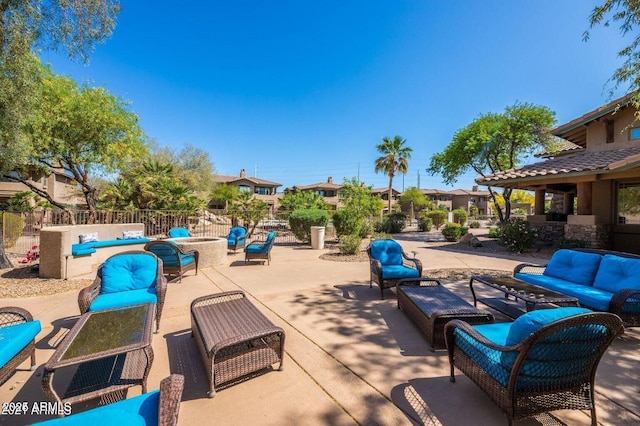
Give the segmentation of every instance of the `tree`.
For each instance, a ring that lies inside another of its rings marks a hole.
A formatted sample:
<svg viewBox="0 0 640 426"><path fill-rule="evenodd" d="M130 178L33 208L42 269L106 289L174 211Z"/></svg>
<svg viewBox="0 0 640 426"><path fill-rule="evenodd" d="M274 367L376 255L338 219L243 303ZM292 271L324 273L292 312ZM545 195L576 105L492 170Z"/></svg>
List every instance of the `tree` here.
<svg viewBox="0 0 640 426"><path fill-rule="evenodd" d="M12 171L16 166L24 164L30 152L30 142L25 133L25 125L36 105L35 88L38 79L39 63L32 51L33 47L66 51L70 58L81 58L86 61L95 44L106 40L112 33L120 7L118 1L108 0L77 0L72 2L57 0L43 2L39 0L7 1L1 0L0 5L1 18L0 23L0 173ZM12 266L4 251L2 233L0 228L0 269Z"/></svg>
<svg viewBox="0 0 640 426"><path fill-rule="evenodd" d="M590 29L601 24L608 28L614 21L620 24L619 28L623 36L633 33L634 29L640 24L640 3L635 0L605 0L602 4L594 7L589 19ZM636 35L631 43L618 52L618 57L625 59L620 67L616 69L609 81L613 83L611 94L622 85L626 84L632 92L640 90L640 62L638 59L640 56L640 35ZM636 117L640 119L640 91L632 97L632 104L637 108ZM583 40L588 41L591 35L589 29L583 33Z"/></svg>
<svg viewBox="0 0 640 426"><path fill-rule="evenodd" d="M522 164L526 158L541 148L551 152L555 149L556 143L550 133L550 129L555 123L555 113L547 108L527 103L517 103L506 108L502 114L491 113L481 116L465 127L457 131L452 140L443 152L433 155L427 172L433 175L441 174L446 184L454 184L459 176L471 170L482 176L512 169ZM513 188L504 188L502 194L505 201L504 211L497 203L494 190L490 185L488 189L494 201L494 206L501 222L509 219L511 210L510 203Z"/></svg>
<svg viewBox="0 0 640 426"><path fill-rule="evenodd" d="M124 167L130 159L138 157L146 152L143 133L138 124L138 117L128 110L128 103L121 100L102 88L80 87L70 78L56 75L49 69L43 67L40 89L39 106L28 124L28 129L33 145L30 157L21 167L17 167L18 176L5 175L6 178L18 180L37 192L37 188L28 181L28 174L35 166L48 176L56 168L61 168L77 182L82 190L88 208L92 214L96 209L95 188L90 179L92 175L115 172ZM48 193L42 191L38 193L53 204L57 204Z"/></svg>
<svg viewBox="0 0 640 426"><path fill-rule="evenodd" d="M389 177L388 200L388 212L391 212L392 190L393 178L397 172L406 174L408 167L408 161L411 157L412 149L404 145L407 141L399 136L396 136L392 139L384 137L382 143L376 146L377 150L384 155L375 160L375 173L381 171Z"/></svg>
<svg viewBox="0 0 640 426"><path fill-rule="evenodd" d="M281 211L290 213L295 210L302 209L312 209L329 210L330 208L329 204L325 202L322 196L316 192L308 191L297 191L285 194L280 201L280 209Z"/></svg>
<svg viewBox="0 0 640 426"><path fill-rule="evenodd" d="M269 207L267 203L261 200L256 199L250 191L240 191L239 197L234 201L229 210L232 212L232 215L237 216L242 219L243 223L242 224L247 230L247 234L246 238L250 238L259 222L267 216Z"/></svg>
<svg viewBox="0 0 640 426"><path fill-rule="evenodd" d="M240 191L237 186L232 185L224 183L217 183L210 192L209 196L211 201L218 205L224 205L224 209L228 209L230 204L239 197Z"/></svg>
<svg viewBox="0 0 640 426"><path fill-rule="evenodd" d="M403 207L403 209L411 211L411 218L413 218L413 213L421 211L428 208L433 208L434 203L430 200L428 200L424 193L416 187L411 187L406 190L403 193L400 197L400 201Z"/></svg>

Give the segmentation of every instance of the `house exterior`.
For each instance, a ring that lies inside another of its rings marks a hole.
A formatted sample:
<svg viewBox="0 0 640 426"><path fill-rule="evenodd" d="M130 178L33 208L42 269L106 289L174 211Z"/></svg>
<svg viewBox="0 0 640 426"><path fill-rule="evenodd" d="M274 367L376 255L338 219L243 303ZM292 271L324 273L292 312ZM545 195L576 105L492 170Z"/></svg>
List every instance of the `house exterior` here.
<svg viewBox="0 0 640 426"><path fill-rule="evenodd" d="M298 191L309 191L314 192L322 196L325 202L334 208L334 209L338 207L340 203L339 196L339 192L343 185L334 183L332 177L328 177L327 182L321 182L309 185L296 185L290 188L286 188L284 191L285 194L290 193L294 193Z"/></svg>
<svg viewBox="0 0 640 426"><path fill-rule="evenodd" d="M485 190L479 190L478 186L473 186L472 190L457 189L448 192L451 200L451 209L462 209L469 212L471 206L476 206L478 209L478 214L482 216L490 215L492 210L489 206L490 192Z"/></svg>
<svg viewBox="0 0 640 426"><path fill-rule="evenodd" d="M28 181L36 187L50 195L54 201L66 205L76 205L84 203L84 199L75 180L66 174L61 170L54 170L51 174L47 175L36 171L31 172L28 177ZM20 182L16 182L0 177L0 202L4 202L18 192L31 191L29 187Z"/></svg>
<svg viewBox="0 0 640 426"><path fill-rule="evenodd" d="M273 213L277 207L278 200L277 189L282 184L269 181L255 177L247 176L246 169L241 169L239 176L221 175L214 175L214 182L222 184L227 184L238 187L242 191L249 191L254 194L255 198L265 202L269 205L270 213ZM225 208L225 206L210 205L211 208Z"/></svg>
<svg viewBox="0 0 640 426"><path fill-rule="evenodd" d="M378 195L384 202L385 208L383 209L383 213L388 213L388 203L389 193L388 186L384 188L373 188L371 191L373 195ZM402 194L402 193L394 188L392 188L392 195L391 206L392 210Z"/></svg>
<svg viewBox="0 0 640 426"><path fill-rule="evenodd" d="M442 205L446 207L447 210L452 210L452 196L449 191L436 189L422 189L422 192L426 195L427 199L433 202L435 207L437 208Z"/></svg>
<svg viewBox="0 0 640 426"><path fill-rule="evenodd" d="M640 253L640 123L635 118L636 110L630 102L633 94L629 94L553 129L552 134L572 144L549 156L543 161L476 179L477 184L535 191L535 214L528 216L529 222L539 230L540 238L552 241L561 236L586 241L590 247ZM550 193L563 200L561 216L566 215L566 222L551 221L544 211L545 197Z"/></svg>

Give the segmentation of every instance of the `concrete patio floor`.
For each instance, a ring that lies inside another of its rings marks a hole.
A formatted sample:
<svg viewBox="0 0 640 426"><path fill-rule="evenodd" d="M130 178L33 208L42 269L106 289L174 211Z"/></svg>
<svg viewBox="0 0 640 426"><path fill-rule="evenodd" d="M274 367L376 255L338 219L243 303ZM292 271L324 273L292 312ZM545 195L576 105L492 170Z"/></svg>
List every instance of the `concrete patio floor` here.
<svg viewBox="0 0 640 426"><path fill-rule="evenodd" d="M411 424L434 425L507 425L506 417L475 384L456 370L456 383L449 382L449 364L445 350L431 352L424 338L397 306L394 294L389 290L381 301L378 286L369 289L368 262L335 262L318 259L325 250L312 250L307 246L274 246L270 266L257 263L245 264L242 252L228 254L228 265L202 270L195 277L191 271L181 282L169 283L160 332L153 339L154 360L148 382L149 390L156 389L161 379L174 372L185 375L185 387L180 409L179 424L254 425L302 424L307 425L394 425ZM261 311L286 332L284 371L272 371L219 391L213 399L206 398L208 385L196 345L191 337L189 307L192 300L203 295L237 289L243 290ZM630 329L610 347L600 365L596 379L598 423L605 425L640 424L640 330ZM42 322L43 329L37 339L37 371L31 372L26 361L16 374L0 387L0 402L47 401L40 384L42 367L78 316L77 291L45 297L1 300L1 306L19 306L27 309ZM486 256L454 251L412 238L399 239L406 252L417 251L426 271L451 268L490 269L511 272L516 264L526 261L540 263L540 258ZM591 423L589 412L563 411L516 423L520 425L558 424L587 425ZM49 417L2 415L0 424L29 424ZM466 280L444 281L445 285L464 298L471 299ZM141 388L133 387L128 396L139 394Z"/></svg>

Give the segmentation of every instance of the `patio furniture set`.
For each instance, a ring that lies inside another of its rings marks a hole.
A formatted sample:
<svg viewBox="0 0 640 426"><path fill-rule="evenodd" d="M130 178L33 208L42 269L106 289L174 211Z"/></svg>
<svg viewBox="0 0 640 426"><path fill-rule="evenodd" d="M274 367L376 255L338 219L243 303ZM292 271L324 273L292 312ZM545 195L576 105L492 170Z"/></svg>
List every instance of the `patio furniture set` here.
<svg viewBox="0 0 640 426"><path fill-rule="evenodd" d="M113 255L102 264L92 285L80 291L78 298L80 317L62 340L44 367L41 380L44 393L58 407L69 407L73 404L99 398L100 407L53 421L66 423L85 424L105 416L115 419L124 415L141 417L144 424L176 425L184 380L181 375L172 375L164 380L159 391L147 393L147 380L153 361L152 336L159 331L167 284L163 271L163 260L150 251L130 251ZM210 384L208 396L214 397L216 390L265 372L276 362L282 371L284 348L284 331L272 323L239 291L199 297L191 305L192 335L200 351ZM41 330L40 322L22 308L0 308L0 381L6 381L23 361L31 356L31 367L35 369L35 338ZM141 385L143 395L126 400L128 388ZM57 413L60 417L70 414L69 410L61 408Z"/></svg>
<svg viewBox="0 0 640 426"><path fill-rule="evenodd" d="M472 276L469 283L473 306L447 289L437 280L422 276L422 264L406 255L398 243L392 240L375 240L369 247L371 284L375 281L382 290L395 287L398 305L423 333L433 350L446 347L451 369L451 381L455 382L454 368L458 368L483 390L506 413L510 426L515 421L551 411L563 409L591 410L592 425L597 425L594 389L595 373L600 359L614 339L624 333L624 326L638 325L640 318L640 256L601 250L558 250L546 265L520 264L514 270L514 276ZM495 323L493 314L476 308L479 301L509 317L512 321ZM477 285L502 292L502 298L476 298Z"/></svg>

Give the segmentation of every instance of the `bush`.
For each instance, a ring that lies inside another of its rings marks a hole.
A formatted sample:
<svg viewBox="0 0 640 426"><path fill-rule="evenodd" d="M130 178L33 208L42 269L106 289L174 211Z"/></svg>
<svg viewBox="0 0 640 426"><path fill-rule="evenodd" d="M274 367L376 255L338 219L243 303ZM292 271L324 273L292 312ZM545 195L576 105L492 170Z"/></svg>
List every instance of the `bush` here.
<svg viewBox="0 0 640 426"><path fill-rule="evenodd" d="M447 222L441 231L447 241L454 242L459 240L463 234L463 228L460 224L456 223Z"/></svg>
<svg viewBox="0 0 640 426"><path fill-rule="evenodd" d="M557 241L555 245L555 249L566 249L583 248L587 248L587 242L583 240L561 237Z"/></svg>
<svg viewBox="0 0 640 426"><path fill-rule="evenodd" d="M467 222L468 216L467 212L465 210L461 209L454 209L453 211L452 209L453 221L455 223L459 223L457 224L463 225Z"/></svg>
<svg viewBox="0 0 640 426"><path fill-rule="evenodd" d="M490 238L494 238L498 239L500 236L500 232L499 228L489 228L488 237Z"/></svg>
<svg viewBox="0 0 640 426"><path fill-rule="evenodd" d="M427 232L431 231L431 230L433 226L433 222L431 218L427 217L420 217L418 220L418 227L419 231Z"/></svg>
<svg viewBox="0 0 640 426"><path fill-rule="evenodd" d="M393 236L389 234L382 232L374 232L371 236L371 241L385 239L393 239Z"/></svg>
<svg viewBox="0 0 640 426"><path fill-rule="evenodd" d="M333 218L333 223L337 236L340 237L344 235L353 235L358 234L362 225L363 220L351 213L345 209L339 209L334 213Z"/></svg>
<svg viewBox="0 0 640 426"><path fill-rule="evenodd" d="M406 217L403 213L392 213L385 216L381 221L377 222L374 226L374 230L377 232L382 232L390 234L399 233L404 229L406 225L405 221Z"/></svg>
<svg viewBox="0 0 640 426"><path fill-rule="evenodd" d="M357 254L360 250L362 239L359 235L344 235L339 238L339 251L341 254L350 255Z"/></svg>
<svg viewBox="0 0 640 426"><path fill-rule="evenodd" d="M311 226L324 226L326 227L329 221L329 215L326 210L312 209L300 209L292 212L289 218L289 224L294 235L301 241L307 243L311 242Z"/></svg>
<svg viewBox="0 0 640 426"><path fill-rule="evenodd" d="M434 210L426 213L426 216L432 220L433 226L435 226L435 228L439 230L440 228L446 221L448 214L446 210Z"/></svg>
<svg viewBox="0 0 640 426"><path fill-rule="evenodd" d="M480 222L476 221L472 221L471 223L470 221L469 227L472 228L480 228Z"/></svg>
<svg viewBox="0 0 640 426"><path fill-rule="evenodd" d="M374 233L373 224L370 220L364 220L361 226L359 232L359 236L363 239Z"/></svg>
<svg viewBox="0 0 640 426"><path fill-rule="evenodd" d="M21 236L24 228L24 221L20 215L6 212L2 213L0 211L0 229L4 229L3 237L5 248L9 248L13 247ZM5 222L3 226L3 221Z"/></svg>
<svg viewBox="0 0 640 426"><path fill-rule="evenodd" d="M508 251L516 253L521 253L533 247L536 240L537 235L535 230L531 228L529 222L523 219L516 218L503 222L499 226L499 241Z"/></svg>

